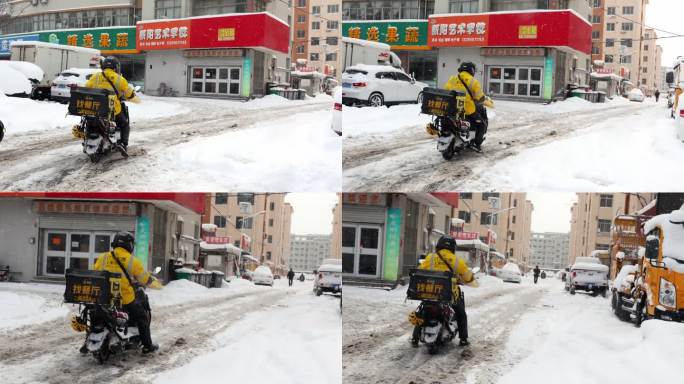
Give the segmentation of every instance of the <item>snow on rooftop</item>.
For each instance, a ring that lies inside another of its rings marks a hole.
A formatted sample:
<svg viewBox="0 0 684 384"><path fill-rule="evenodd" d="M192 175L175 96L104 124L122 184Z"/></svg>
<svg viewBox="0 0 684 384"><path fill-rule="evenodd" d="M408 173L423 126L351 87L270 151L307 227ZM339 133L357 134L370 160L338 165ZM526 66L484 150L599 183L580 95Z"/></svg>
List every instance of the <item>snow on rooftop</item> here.
<svg viewBox="0 0 684 384"><path fill-rule="evenodd" d="M684 215L684 210L681 209L667 214L662 214L654 217L644 224L644 232L649 233L658 226L663 230L664 237L662 246L663 256L672 258L680 261L684 261L684 225L672 223L671 220L678 221L682 218L677 216ZM649 235L648 238L654 238L653 235Z"/></svg>

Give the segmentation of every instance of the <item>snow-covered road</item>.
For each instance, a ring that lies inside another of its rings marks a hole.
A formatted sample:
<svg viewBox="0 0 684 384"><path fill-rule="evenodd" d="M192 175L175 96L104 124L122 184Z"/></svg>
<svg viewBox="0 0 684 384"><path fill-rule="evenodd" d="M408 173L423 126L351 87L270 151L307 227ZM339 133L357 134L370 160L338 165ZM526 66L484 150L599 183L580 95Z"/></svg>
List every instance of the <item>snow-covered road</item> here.
<svg viewBox="0 0 684 384"><path fill-rule="evenodd" d="M194 191L223 189L228 190L294 190L303 191L340 190L341 139L330 130L332 99L326 95L304 101L288 101L273 95L262 99L246 102L185 98L169 99L144 97L141 105L130 104L132 123L128 160L114 154L93 165L82 152L81 144L71 136L71 127L78 119L64 116L67 107L54 103L38 102L26 99L5 98L0 106L0 117L7 127L7 135L0 145L0 190L65 190L82 191L151 190L156 191L175 190Z"/></svg>
<svg viewBox="0 0 684 384"><path fill-rule="evenodd" d="M669 119L665 103L656 104L652 98L643 103L633 103L620 98L605 104L592 104L577 98L549 105L504 101L495 101L496 108L490 112L490 126L483 154L468 151L451 161L444 161L436 148L436 140L427 135L424 128L430 117L419 113L419 105L403 105L390 108L348 108L344 109L343 188L349 191L366 191L509 190L610 190L616 185L623 189L626 185L639 192L645 188L671 190L672 186L661 173L643 172L650 164L681 163L684 144L676 140L674 120Z"/></svg>
<svg viewBox="0 0 684 384"><path fill-rule="evenodd" d="M174 282L163 290L149 292L153 311L152 332L153 340L160 344L160 351L149 357L131 351L122 356L114 356L102 367L90 356L81 356L78 350L85 334L75 332L69 327L70 305L63 313L46 317L38 325L31 321L31 317L45 312L44 307L23 303L24 319L15 317L11 323L0 329L0 369L2 382L23 383L87 383L98 382L131 383L171 382L174 376L178 382L191 382L187 378L204 374L214 377L246 377L270 379L278 374L286 384L300 382L294 375L310 372L308 377L334 383L333 377L341 378L340 355L333 352L341 350L341 317L339 311L339 299L331 296L316 297L311 292L311 281L296 284L291 289L283 279L276 281L276 287L257 287L244 280L232 282L224 289L209 289L184 281ZM63 286L2 283L0 293L10 293L26 297L40 297L53 307L62 300ZM307 358L297 365L300 356L286 353L288 346ZM262 368L263 358L269 358L271 365L267 371ZM314 324L318 327L316 331L304 332ZM311 370L309 364L319 365L321 370Z"/></svg>
<svg viewBox="0 0 684 384"><path fill-rule="evenodd" d="M621 321L612 313L609 298L595 297L581 293L572 296L564 290L564 283L555 278L540 279L538 285L533 284L530 277L525 277L521 285L504 283L490 277L480 277L481 288L465 288L471 347L463 348L454 343L441 350L436 356L429 355L425 347L414 348L410 346L411 327L407 320L408 313L417 306L417 302L404 302L406 287L390 291L345 286L343 352L344 383L458 384L466 383L533 384L559 383L564 384L585 383L589 384L643 382L674 382L680 379L681 347L684 342L684 324L650 319L639 328Z"/></svg>

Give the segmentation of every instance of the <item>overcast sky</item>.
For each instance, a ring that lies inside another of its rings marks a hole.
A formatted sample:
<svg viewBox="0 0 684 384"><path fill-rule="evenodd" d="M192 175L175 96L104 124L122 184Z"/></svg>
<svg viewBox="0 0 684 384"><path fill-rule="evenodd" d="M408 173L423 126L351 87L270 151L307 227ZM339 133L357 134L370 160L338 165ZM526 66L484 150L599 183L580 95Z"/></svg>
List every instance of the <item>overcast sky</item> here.
<svg viewBox="0 0 684 384"><path fill-rule="evenodd" d="M534 208L532 216L532 232L559 232L564 233L570 231L570 224L571 216L570 209L572 205L577 199L576 193L527 193L527 199L533 203Z"/></svg>
<svg viewBox="0 0 684 384"><path fill-rule="evenodd" d="M684 1L680 0L650 0L646 7L645 24L649 27L653 27L677 34L684 35ZM677 56L684 56L684 37L676 37L678 38L659 39L657 44L663 46L663 52L662 65L670 67ZM660 31L656 31L659 37L671 36L673 35Z"/></svg>
<svg viewBox="0 0 684 384"><path fill-rule="evenodd" d="M334 193L288 193L285 198L285 201L290 203L293 207L292 227L290 231L294 234L332 234L332 209L337 202L337 195Z"/></svg>

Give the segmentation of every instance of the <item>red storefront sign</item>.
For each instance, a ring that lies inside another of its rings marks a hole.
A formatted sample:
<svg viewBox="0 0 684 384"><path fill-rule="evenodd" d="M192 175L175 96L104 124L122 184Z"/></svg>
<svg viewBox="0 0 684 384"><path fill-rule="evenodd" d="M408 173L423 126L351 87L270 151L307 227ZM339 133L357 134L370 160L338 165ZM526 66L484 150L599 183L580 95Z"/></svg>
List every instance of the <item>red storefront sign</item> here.
<svg viewBox="0 0 684 384"><path fill-rule="evenodd" d="M529 11L498 13L487 13L471 15L438 15L429 17L428 40L428 45L435 47L466 47L470 46L491 47L568 47L587 54L591 54L591 38L592 26L575 12L568 10L557 11L549 10Z"/></svg>
<svg viewBox="0 0 684 384"><path fill-rule="evenodd" d="M157 50L172 49L189 48L190 46L191 25L190 20L172 20L168 21L160 21L145 23L137 23L137 35L136 48L139 50Z"/></svg>
<svg viewBox="0 0 684 384"><path fill-rule="evenodd" d="M456 16L430 17L428 27L428 45L437 47L444 46L485 46L488 44L489 28L489 15L485 14L478 14L476 15L462 15Z"/></svg>
<svg viewBox="0 0 684 384"><path fill-rule="evenodd" d="M455 192L436 192L432 193L432 195L437 198L451 206L453 208L458 208L459 204L459 193Z"/></svg>
<svg viewBox="0 0 684 384"><path fill-rule="evenodd" d="M137 49L142 50L196 49L219 48L253 48L257 47L276 52L288 53L289 41L289 27L286 23L267 13L251 13L249 14L234 14L192 18L166 21L138 22L137 27L138 32ZM171 30L177 27L179 32L181 27L185 27L187 34L182 42L170 37ZM150 29L153 39L147 39L150 35ZM163 33L169 27L168 34ZM143 40L141 31L145 31Z"/></svg>
<svg viewBox="0 0 684 384"><path fill-rule="evenodd" d="M479 239L479 233L475 232L454 231L453 232L452 230L451 235L454 239L461 240L474 240Z"/></svg>
<svg viewBox="0 0 684 384"><path fill-rule="evenodd" d="M231 237L227 237L209 236L205 236L207 237L203 237L203 239L206 243L211 244L232 244Z"/></svg>
<svg viewBox="0 0 684 384"><path fill-rule="evenodd" d="M137 212L137 204L133 203L121 203L74 201L36 201L34 204L34 212L40 214L51 214L55 213L62 214L100 214L105 215L136 216Z"/></svg>

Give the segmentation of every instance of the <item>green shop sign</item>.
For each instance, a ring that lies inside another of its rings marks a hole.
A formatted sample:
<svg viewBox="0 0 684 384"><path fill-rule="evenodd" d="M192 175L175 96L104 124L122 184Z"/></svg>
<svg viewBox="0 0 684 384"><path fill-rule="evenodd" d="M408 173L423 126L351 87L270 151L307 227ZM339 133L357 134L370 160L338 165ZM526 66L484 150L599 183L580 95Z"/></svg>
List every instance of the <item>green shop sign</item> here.
<svg viewBox="0 0 684 384"><path fill-rule="evenodd" d="M365 22L355 21L343 22L343 36L389 44L393 49L429 49L427 44L428 30L428 24L427 20L410 21L400 21L371 21Z"/></svg>
<svg viewBox="0 0 684 384"><path fill-rule="evenodd" d="M383 279L393 281L398 279L399 260L401 241L401 208L389 208L387 212L385 247L385 251L383 259Z"/></svg>
<svg viewBox="0 0 684 384"><path fill-rule="evenodd" d="M104 54L112 53L114 54L137 53L136 46L136 27L116 27L112 28L83 29L73 30L65 30L40 32L40 41L58 44L97 49Z"/></svg>

